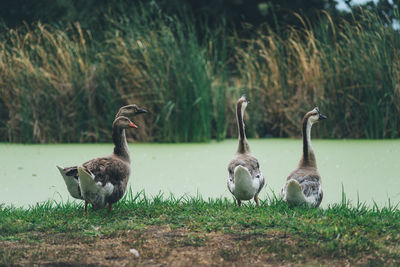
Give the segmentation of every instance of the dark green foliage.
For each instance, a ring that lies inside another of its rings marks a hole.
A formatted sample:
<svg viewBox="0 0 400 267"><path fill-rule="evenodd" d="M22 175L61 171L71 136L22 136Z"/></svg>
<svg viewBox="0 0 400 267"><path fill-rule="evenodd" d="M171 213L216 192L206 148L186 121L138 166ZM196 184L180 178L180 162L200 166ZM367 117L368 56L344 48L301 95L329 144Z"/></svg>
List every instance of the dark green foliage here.
<svg viewBox="0 0 400 267"><path fill-rule="evenodd" d="M163 0L153 0L150 5L157 7L170 16L178 15L183 7L191 11L196 20L207 20L209 28L219 22L219 17L225 17L230 25L240 26L243 23L250 23L254 25L258 25L266 22L272 25L278 20L281 25L292 25L298 23L292 15L293 12L301 13L306 16L312 19L316 19L320 10L324 9L327 1L315 0L287 0L283 1L275 0L265 1L257 0L247 1L213 0L197 1L171 0L167 1ZM7 25L12 27L21 25L25 22L29 23L40 21L44 23L57 24L63 24L71 22L79 21L83 27L96 31L101 30L105 23L102 14L108 13L114 10L123 10L128 13L132 12L137 6L150 1L136 0L117 0L113 1L99 0L88 0L84 1L74 0L43 0L39 1L19 0L2 0L0 6L0 17Z"/></svg>

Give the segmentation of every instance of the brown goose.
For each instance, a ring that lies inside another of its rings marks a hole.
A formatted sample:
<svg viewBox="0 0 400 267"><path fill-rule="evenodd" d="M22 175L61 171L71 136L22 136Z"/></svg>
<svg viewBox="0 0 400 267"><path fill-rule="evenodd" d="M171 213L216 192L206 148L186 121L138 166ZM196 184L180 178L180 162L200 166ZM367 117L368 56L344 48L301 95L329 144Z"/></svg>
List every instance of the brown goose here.
<svg viewBox="0 0 400 267"><path fill-rule="evenodd" d="M124 116L129 116L133 117L139 114L147 113L147 111L138 107L137 105L129 105L121 108L120 109L117 114L113 126L113 140L115 145L114 152L111 156L99 159L104 159L112 157L117 154L124 152L127 156L128 161L129 159L129 153L127 147L126 138L124 128L119 127L119 124L123 122L117 123L119 117L123 117L125 121L127 118ZM72 197L79 199L85 199L85 213L87 213L87 198L86 200L83 193L83 189L80 183L80 177L77 165L76 166L64 168L57 166L67 186L67 188ZM93 166L89 163L98 160L98 159L94 159L83 164L83 166ZM112 207L111 207L114 200L109 207L110 212ZM118 132L121 132L121 136L118 135ZM121 144L126 144L122 147ZM132 123L134 125L137 127L136 125ZM115 200L118 201L119 199Z"/></svg>
<svg viewBox="0 0 400 267"><path fill-rule="evenodd" d="M83 199L82 195L81 194L80 187L78 179L78 167L76 166L68 167L64 168L59 166L57 166L67 186L67 188L71 196L78 199ZM136 104L129 104L131 105L127 105L120 108L115 117L116 119L120 116L130 117L134 117L140 114L147 113L148 111L144 109L139 108ZM125 136L125 132L123 132L124 137Z"/></svg>
<svg viewBox="0 0 400 267"><path fill-rule="evenodd" d="M264 177L260 170L258 161L255 157L251 155L245 132L245 126L243 121L244 113L248 103L245 95L243 95L237 102L236 112L239 136L239 145L236 154L229 164L228 167L229 176L227 182L228 189L235 197L239 206L241 206L241 200L249 200L254 198L257 206L259 206L258 195L264 185Z"/></svg>
<svg viewBox="0 0 400 267"><path fill-rule="evenodd" d="M304 116L302 125L303 141L303 153L298 166L288 177L285 185L282 190L283 200L292 205L300 205L305 204L311 207L318 207L322 201L323 193L321 183L321 178L318 172L317 168L315 155L311 143L311 129L313 124L319 121L327 118L326 116L321 114L317 107Z"/></svg>

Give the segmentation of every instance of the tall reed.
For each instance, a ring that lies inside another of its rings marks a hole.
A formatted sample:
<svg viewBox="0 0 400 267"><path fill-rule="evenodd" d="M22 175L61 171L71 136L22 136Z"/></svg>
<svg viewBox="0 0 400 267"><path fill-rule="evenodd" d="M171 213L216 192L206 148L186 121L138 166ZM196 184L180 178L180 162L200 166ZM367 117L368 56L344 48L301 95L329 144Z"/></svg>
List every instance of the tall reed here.
<svg viewBox="0 0 400 267"><path fill-rule="evenodd" d="M137 103L151 111L150 116L137 119L142 123L146 122L135 137L142 140L153 140L170 142L207 141L213 138L221 139L225 137L226 128L225 115L227 106L225 88L226 71L223 64L216 62L225 60L224 50L217 50L225 45L223 39L218 41L216 33L205 32L205 41L200 41L192 23L187 16L184 22L175 18L169 26L162 15L143 9L116 22L109 18L110 28L105 31L105 41L92 40L89 32L83 32L78 23L64 31L40 24L7 32L0 43L2 50L0 58L0 85L2 89L0 93L0 109L8 112L0 129L4 140L15 142L60 142L109 141L111 137L110 130L113 117L120 106L130 103Z"/></svg>
<svg viewBox="0 0 400 267"><path fill-rule="evenodd" d="M318 127L320 136L335 138L395 138L400 136L400 123L398 119L400 112L400 38L398 32L377 16L366 12L350 22L334 23L328 15L322 17L318 25L311 27L305 23L302 29L289 27L279 35L267 28L261 28L254 38L244 40L227 33L227 26L222 22L211 30L191 18L190 13L183 11L175 17L169 17L155 7L142 6L116 14L108 14L102 36L94 38L89 31L83 30L78 23L62 29L38 23L17 29L9 29L0 33L0 141L21 142L68 142L111 141L111 124L118 108L124 104L136 103L150 110L150 115L135 118L141 127L132 133L134 138L140 140L170 142L198 142L237 136L234 102L243 93L247 93L251 102L247 127L249 137L275 136L279 137L300 136L299 123L304 113L317 105L330 119Z"/></svg>
<svg viewBox="0 0 400 267"><path fill-rule="evenodd" d="M283 38L267 28L260 31L258 37L245 43L245 48L238 46L238 66L243 83L255 100L258 110L252 110L252 130L256 133L271 134L275 136L295 136L300 134L299 125L302 115L317 104L330 120L318 127L323 136L334 138L393 138L399 136L400 128L398 117L400 109L399 78L400 57L398 51L400 47L400 36L396 30L388 26L376 16L366 12L360 19L335 25L328 14L315 29L298 30L290 27Z"/></svg>
<svg viewBox="0 0 400 267"><path fill-rule="evenodd" d="M97 139L99 131L107 125L95 115L105 111L101 114L109 114L107 106L113 101L109 91L99 90L98 84L99 76L94 57L90 52L90 33L83 32L78 23L69 29L62 31L39 23L33 27L27 26L21 29L8 31L0 42L1 49L0 54L0 99L8 113L8 120L2 126L2 132L7 131L7 141L16 142L56 142L87 141L93 138Z"/></svg>
<svg viewBox="0 0 400 267"><path fill-rule="evenodd" d="M152 138L159 141L176 142L194 142L207 141L214 137L221 139L225 137L226 127L225 118L227 101L225 92L226 74L226 69L223 63L226 59L224 49L225 43L222 29L222 35L205 31L200 33L195 30L194 23L187 14L183 14L182 18L165 17L156 10L146 10L142 8L136 13L123 17L122 22L114 23L114 27L107 33L107 44L104 60L108 63L107 71L119 83L114 85L119 93L129 102L140 102L151 110L150 119L153 123L149 128ZM199 40L199 36L203 36L203 40Z"/></svg>

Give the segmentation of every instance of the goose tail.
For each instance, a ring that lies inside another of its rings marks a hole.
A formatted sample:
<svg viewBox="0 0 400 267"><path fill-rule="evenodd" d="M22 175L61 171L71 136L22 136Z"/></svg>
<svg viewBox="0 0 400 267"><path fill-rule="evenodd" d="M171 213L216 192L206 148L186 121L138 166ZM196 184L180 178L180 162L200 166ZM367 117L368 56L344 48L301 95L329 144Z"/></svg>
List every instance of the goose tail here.
<svg viewBox="0 0 400 267"><path fill-rule="evenodd" d="M79 165L78 170L79 182L80 182L82 194L84 199L92 204L95 209L103 208L106 204L106 198L113 193L114 189L114 185L108 182L103 186L101 182L96 182L94 174L85 170L85 168Z"/></svg>
<svg viewBox="0 0 400 267"><path fill-rule="evenodd" d="M67 189L71 196L78 199L83 199L81 193L79 182L74 176L69 176L68 177L67 172L64 168L57 165L56 166L62 176L67 187Z"/></svg>
<svg viewBox="0 0 400 267"><path fill-rule="evenodd" d="M80 166L78 166L78 172L79 180L81 187L82 194L84 199L93 205L93 208L97 209L102 208L106 205L105 201L105 197L104 190L100 183L96 183L94 179L94 175L90 172L90 173L86 171L84 167Z"/></svg>
<svg viewBox="0 0 400 267"><path fill-rule="evenodd" d="M302 191L302 189L300 185L296 180L292 179L287 183L286 190L286 195L285 193L283 199L289 203L289 204L293 205L297 205L308 204L306 199Z"/></svg>
<svg viewBox="0 0 400 267"><path fill-rule="evenodd" d="M256 191L253 185L253 180L248 168L247 168L243 166L239 165L235 167L234 172L234 184L235 182L234 194L237 199L244 200L249 200L255 196L253 195L257 192Z"/></svg>

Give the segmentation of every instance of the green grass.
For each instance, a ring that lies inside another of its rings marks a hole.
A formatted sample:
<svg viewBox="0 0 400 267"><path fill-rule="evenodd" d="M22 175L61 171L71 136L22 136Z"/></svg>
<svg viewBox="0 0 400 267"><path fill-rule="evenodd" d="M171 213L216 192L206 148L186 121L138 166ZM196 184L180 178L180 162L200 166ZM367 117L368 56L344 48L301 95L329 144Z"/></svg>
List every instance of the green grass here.
<svg viewBox="0 0 400 267"><path fill-rule="evenodd" d="M89 217L84 217L82 204L66 203L43 203L26 209L0 206L0 241L38 242L36 233L44 233L48 235L64 233L77 240L89 238L111 238L116 237L127 231L139 232L153 226L168 226L172 229L185 229L190 232L185 239L173 241L170 246L180 245L198 247L205 246L209 240L208 233L219 233L233 238L238 247L234 249L218 248L220 257L234 261L240 257L239 253L244 243L260 253L272 254L275 261L302 262L331 259L348 261L352 263L364 263L367 256L369 264L386 262L394 265L400 263L400 211L397 207L369 208L362 204L355 206L348 205L344 197L342 203L330 206L326 209L309 209L304 207L290 208L283 202L275 198L262 202L260 208L249 203L239 208L229 199L204 200L200 197L175 199L172 195L168 198L160 196L149 199L142 193L135 196L130 192L127 197L115 205L111 215L107 216L105 210L95 211L89 208ZM7 251L8 255L0 255L0 265L16 258Z"/></svg>

